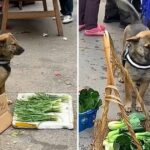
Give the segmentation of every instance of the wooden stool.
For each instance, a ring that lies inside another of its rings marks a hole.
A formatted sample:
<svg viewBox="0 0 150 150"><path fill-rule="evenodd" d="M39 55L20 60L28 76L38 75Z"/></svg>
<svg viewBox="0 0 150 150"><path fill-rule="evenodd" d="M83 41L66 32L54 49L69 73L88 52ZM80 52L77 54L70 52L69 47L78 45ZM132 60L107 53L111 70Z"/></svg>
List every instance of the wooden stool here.
<svg viewBox="0 0 150 150"><path fill-rule="evenodd" d="M63 36L63 31L62 24L60 16L58 4L58 0L52 0L53 6L54 9L50 11L49 12L47 8L47 4L46 0L33 0L36 1L42 1L43 3L43 11L31 11L21 12L23 11L15 12L9 12L9 0L3 0L2 17L2 21L1 30L2 32L6 32L6 28L7 22L9 19L28 19L39 18L50 17L54 17L56 18L56 22L58 33L58 35ZM32 0L14 0L18 2L27 1L34 1Z"/></svg>

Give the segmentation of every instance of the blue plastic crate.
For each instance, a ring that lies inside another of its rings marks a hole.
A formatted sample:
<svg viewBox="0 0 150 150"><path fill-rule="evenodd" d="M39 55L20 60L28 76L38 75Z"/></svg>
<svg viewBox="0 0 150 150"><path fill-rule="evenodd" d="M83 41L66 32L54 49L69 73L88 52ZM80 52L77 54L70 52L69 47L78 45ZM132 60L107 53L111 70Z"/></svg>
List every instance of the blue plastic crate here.
<svg viewBox="0 0 150 150"><path fill-rule="evenodd" d="M147 25L149 22L150 24L150 0L143 0L142 3L142 16L144 24Z"/></svg>
<svg viewBox="0 0 150 150"><path fill-rule="evenodd" d="M94 123L94 121L96 118L97 109L93 109L95 110L90 110L83 113L79 113L79 132L80 132L88 128L89 128L93 127Z"/></svg>

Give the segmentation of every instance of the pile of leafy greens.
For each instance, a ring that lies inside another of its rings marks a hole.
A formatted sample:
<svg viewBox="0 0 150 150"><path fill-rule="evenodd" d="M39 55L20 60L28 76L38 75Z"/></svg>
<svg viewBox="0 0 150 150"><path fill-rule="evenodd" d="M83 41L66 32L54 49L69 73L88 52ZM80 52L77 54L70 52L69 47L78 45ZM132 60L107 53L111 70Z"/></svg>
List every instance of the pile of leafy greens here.
<svg viewBox="0 0 150 150"><path fill-rule="evenodd" d="M87 89L83 89L80 91L79 100L79 109L80 113L86 112L86 111L94 109L98 109L99 107L102 103L101 99L100 98L99 92L94 90L91 88Z"/></svg>
<svg viewBox="0 0 150 150"><path fill-rule="evenodd" d="M108 127L110 130L108 133L108 134L103 142L104 147L105 145L105 150L137 150L137 148L134 143L130 135L127 127L123 119L119 121L112 121L108 123ZM146 119L145 115L142 113L138 113L134 112L129 115L129 121L135 133L135 135L137 139L141 144L143 150L150 150L150 132L146 131L146 130L141 124L141 122L145 121Z"/></svg>
<svg viewBox="0 0 150 150"><path fill-rule="evenodd" d="M35 95L27 97L26 99L21 99L16 101L14 109L14 113L17 118L17 121L28 122L48 121L57 121L58 119L57 113L61 112L61 103L64 102L68 102L69 98L69 97L65 95L63 96L51 95L44 93L36 93Z"/></svg>

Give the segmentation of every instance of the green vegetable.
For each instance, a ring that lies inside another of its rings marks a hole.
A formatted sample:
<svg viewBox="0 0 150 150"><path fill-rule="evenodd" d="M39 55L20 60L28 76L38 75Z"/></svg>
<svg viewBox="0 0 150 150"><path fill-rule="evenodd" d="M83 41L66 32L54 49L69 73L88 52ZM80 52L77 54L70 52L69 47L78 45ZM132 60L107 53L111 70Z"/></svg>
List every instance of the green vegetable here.
<svg viewBox="0 0 150 150"><path fill-rule="evenodd" d="M140 142L142 145L143 150L150 150L150 132L143 132L139 133L136 133L136 137ZM137 150L136 146L133 144L131 146L132 150Z"/></svg>
<svg viewBox="0 0 150 150"><path fill-rule="evenodd" d="M128 129L126 128L120 128L122 129L113 130L109 132L106 138L109 143L113 143L115 141L117 137L124 134L125 132L127 134L128 133ZM146 130L142 127L135 127L133 128L134 132L143 132Z"/></svg>
<svg viewBox="0 0 150 150"><path fill-rule="evenodd" d="M108 149L109 150L109 148L113 150L133 150L137 150L137 148L132 141L132 139L128 131L128 129L124 122L124 120L119 120L121 121L112 121L108 123L108 126L111 131L108 134L106 138L103 142L103 145L105 146L105 150L107 147ZM129 116L129 121L135 133L136 137L139 141L141 143L142 147L143 150L150 150L150 132L145 132L145 128L141 126L141 121L145 121L146 119L145 115L142 113L138 113L134 112L136 113L131 113ZM112 149L111 145L113 144L113 149Z"/></svg>
<svg viewBox="0 0 150 150"><path fill-rule="evenodd" d="M105 150L114 150L113 145L113 143L109 142L108 139L106 139L103 141L103 145L105 148Z"/></svg>
<svg viewBox="0 0 150 150"><path fill-rule="evenodd" d="M115 140L113 144L113 146L114 150L131 150L131 147L130 146L132 142L131 143L131 139L130 136L126 134L121 134L123 135L119 135Z"/></svg>
<svg viewBox="0 0 150 150"><path fill-rule="evenodd" d="M100 96L98 92L99 91L92 90L94 89L88 88L90 89L84 89L80 91L79 100L79 109L80 113L84 112L91 109L98 109L99 107L102 103L102 102L99 98Z"/></svg>
<svg viewBox="0 0 150 150"><path fill-rule="evenodd" d="M144 140L146 138L150 139L150 132L139 132L141 133L136 133L136 138L139 140Z"/></svg>
<svg viewBox="0 0 150 150"><path fill-rule="evenodd" d="M22 112L40 113L38 112L42 113L51 112L59 112L61 111L60 104L61 101L58 100L54 101L50 102L52 101L44 100L45 101L38 100L34 101L36 100L22 101L24 100L18 100L15 105L15 113Z"/></svg>
<svg viewBox="0 0 150 150"><path fill-rule="evenodd" d="M123 121L112 121L108 123L108 128L111 130L116 130L122 128L126 127L125 126L125 125Z"/></svg>
<svg viewBox="0 0 150 150"><path fill-rule="evenodd" d="M17 100L15 106L14 112L17 117L17 120L20 121L29 122L46 121L54 121L58 120L58 117L55 113L54 115L48 113L52 112L56 113L61 112L61 103L66 102L68 102L69 98L69 97L64 95L64 96L51 95L43 93L36 93L35 95L27 97L27 99Z"/></svg>
<svg viewBox="0 0 150 150"><path fill-rule="evenodd" d="M68 102L69 100L69 96L65 95L61 96L60 97L62 102Z"/></svg>
<svg viewBox="0 0 150 150"><path fill-rule="evenodd" d="M142 121L146 120L146 118L144 114L143 113L139 113L133 112L135 113L131 113L129 116L129 121L133 128L136 127L141 126L141 121ZM114 130L126 127L126 126L123 120L119 121L112 121L108 123L108 127L110 130Z"/></svg>
<svg viewBox="0 0 150 150"><path fill-rule="evenodd" d="M136 126L138 127L133 127L133 129L135 133L138 132L144 132L145 130L145 128L141 126ZM119 129L119 133L124 133L128 132L128 128L127 127Z"/></svg>
<svg viewBox="0 0 150 150"><path fill-rule="evenodd" d="M119 121L112 121L108 123L108 127L110 130L114 130L124 128L126 128L126 125L123 120ZM135 116L130 118L129 117L129 121L132 127L135 128L133 127L137 127L141 126L141 124L140 120L136 117Z"/></svg>
<svg viewBox="0 0 150 150"><path fill-rule="evenodd" d="M145 121L146 119L145 115L143 114L145 113L138 112L134 112L129 115L129 119L133 118L137 118L141 121Z"/></svg>
<svg viewBox="0 0 150 150"><path fill-rule="evenodd" d="M119 129L111 131L110 131L107 136L106 138L111 139L111 137L112 137L117 134L119 134Z"/></svg>
<svg viewBox="0 0 150 150"><path fill-rule="evenodd" d="M144 139L143 150L150 150L150 139Z"/></svg>
<svg viewBox="0 0 150 150"><path fill-rule="evenodd" d="M57 115L53 115L41 114L35 114L25 113L27 114L23 113L25 114L17 114L17 121L27 122L31 122L46 121L57 121L58 119Z"/></svg>
<svg viewBox="0 0 150 150"><path fill-rule="evenodd" d="M105 150L115 150L113 147L113 143L109 143L105 146Z"/></svg>
<svg viewBox="0 0 150 150"><path fill-rule="evenodd" d="M119 130L114 130L109 132L106 138L103 143L104 146L107 147L113 143L113 146L114 150L137 150L136 146L133 144L130 136L128 133L129 132L123 133L122 134L122 130L118 129ZM135 130L133 131L137 131L139 132L135 134L137 139L139 140L142 145L143 150L150 150L150 132L140 132L144 129L139 127L138 127L133 129ZM141 131L138 131L139 130Z"/></svg>

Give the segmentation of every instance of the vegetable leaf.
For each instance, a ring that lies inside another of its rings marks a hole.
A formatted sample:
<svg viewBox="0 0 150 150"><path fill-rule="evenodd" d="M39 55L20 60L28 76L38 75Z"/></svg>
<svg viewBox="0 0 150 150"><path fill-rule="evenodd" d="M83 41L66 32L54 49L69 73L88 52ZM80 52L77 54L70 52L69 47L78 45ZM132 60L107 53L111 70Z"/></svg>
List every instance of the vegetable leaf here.
<svg viewBox="0 0 150 150"><path fill-rule="evenodd" d="M94 90L91 88L87 89L83 89L80 91L79 100L79 107L80 113L84 112L88 110L94 109L98 109L99 107L102 103L101 99L98 97L100 97L99 92Z"/></svg>

